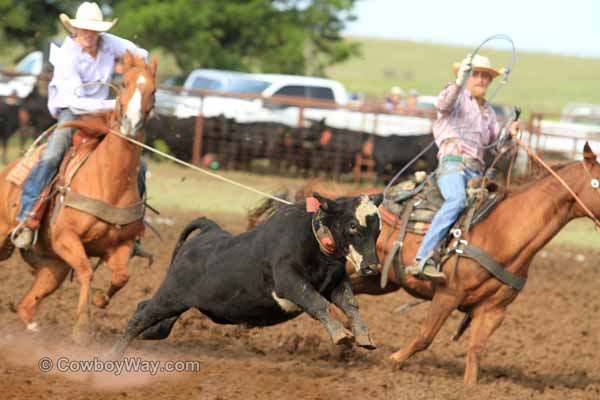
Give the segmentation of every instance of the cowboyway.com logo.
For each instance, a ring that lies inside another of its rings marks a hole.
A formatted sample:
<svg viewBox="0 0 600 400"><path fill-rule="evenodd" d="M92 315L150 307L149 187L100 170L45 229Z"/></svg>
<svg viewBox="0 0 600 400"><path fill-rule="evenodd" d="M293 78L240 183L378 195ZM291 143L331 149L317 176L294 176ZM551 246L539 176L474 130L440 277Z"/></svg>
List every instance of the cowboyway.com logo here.
<svg viewBox="0 0 600 400"><path fill-rule="evenodd" d="M38 367L41 372L48 373L55 371L66 373L111 373L115 375L120 375L123 373L145 373L151 375L155 375L158 373L169 373L198 372L200 369L200 361L169 361L145 360L140 357L127 357L117 360L103 360L97 357L90 360L73 360L67 357L60 357L55 360L49 357L42 357L38 362Z"/></svg>

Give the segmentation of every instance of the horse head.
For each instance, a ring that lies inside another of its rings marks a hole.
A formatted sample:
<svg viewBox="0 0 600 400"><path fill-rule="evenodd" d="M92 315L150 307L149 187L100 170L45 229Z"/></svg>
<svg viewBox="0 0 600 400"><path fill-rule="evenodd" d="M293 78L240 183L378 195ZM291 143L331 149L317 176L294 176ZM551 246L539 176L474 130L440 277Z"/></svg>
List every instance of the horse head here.
<svg viewBox="0 0 600 400"><path fill-rule="evenodd" d="M117 113L116 117L119 122L121 134L133 137L145 123L153 108L155 100L157 60L154 56L148 65L141 57L134 55L127 51L123 58L123 86L117 102Z"/></svg>
<svg viewBox="0 0 600 400"><path fill-rule="evenodd" d="M578 175L580 176L581 184L577 183L574 188L581 200L590 210L596 218L600 218L600 165L598 162L596 154L592 150L587 141L584 146L582 165L582 173ZM578 216L584 216L588 215L578 203L576 209Z"/></svg>

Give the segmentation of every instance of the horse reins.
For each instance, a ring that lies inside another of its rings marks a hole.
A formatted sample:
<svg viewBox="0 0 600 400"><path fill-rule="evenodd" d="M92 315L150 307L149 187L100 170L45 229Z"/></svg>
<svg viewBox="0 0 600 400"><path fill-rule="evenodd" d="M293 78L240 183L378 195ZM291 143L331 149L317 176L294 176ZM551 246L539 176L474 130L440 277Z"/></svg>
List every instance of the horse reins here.
<svg viewBox="0 0 600 400"><path fill-rule="evenodd" d="M595 224L600 228L600 221L569 186L553 169L549 166L526 144L520 139L515 137L514 140L526 150L529 155L543 167L566 188L571 195ZM600 180L594 178L583 160L581 161L583 167L590 179L590 183L595 192L600 196L599 187L600 189Z"/></svg>

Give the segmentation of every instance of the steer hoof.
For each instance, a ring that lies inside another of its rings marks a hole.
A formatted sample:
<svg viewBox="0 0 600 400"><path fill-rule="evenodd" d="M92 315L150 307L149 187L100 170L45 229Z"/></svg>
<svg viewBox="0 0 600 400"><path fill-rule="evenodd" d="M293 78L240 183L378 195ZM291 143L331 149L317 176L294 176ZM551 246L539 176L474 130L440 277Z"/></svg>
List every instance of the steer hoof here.
<svg viewBox="0 0 600 400"><path fill-rule="evenodd" d="M332 337L331 337L334 344L339 345L347 345L351 344L354 338L351 333L351 332L345 329L341 329L337 331L336 331Z"/></svg>
<svg viewBox="0 0 600 400"><path fill-rule="evenodd" d="M370 335L367 333L361 333L363 334L356 335L355 338L356 345L363 348L370 350L372 350L376 349L376 346Z"/></svg>

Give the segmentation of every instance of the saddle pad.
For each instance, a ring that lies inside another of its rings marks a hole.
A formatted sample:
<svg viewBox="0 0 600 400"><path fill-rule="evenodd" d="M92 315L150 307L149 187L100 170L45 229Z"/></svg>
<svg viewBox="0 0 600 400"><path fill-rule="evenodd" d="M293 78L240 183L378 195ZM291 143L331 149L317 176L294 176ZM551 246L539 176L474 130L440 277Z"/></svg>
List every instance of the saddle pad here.
<svg viewBox="0 0 600 400"><path fill-rule="evenodd" d="M33 166L37 163L41 156L41 154L45 147L45 145L40 145L42 146L37 147L29 157L25 157L21 159L9 173L6 178L10 182L11 182L20 187L21 187L29 175Z"/></svg>
<svg viewBox="0 0 600 400"><path fill-rule="evenodd" d="M77 133L73 138L74 145L65 154L65 158L70 157L65 169L65 176L71 179L76 170L74 169L79 167L82 160L98 146L99 140ZM19 161L9 173L6 179L18 186L21 187L31 172L32 169L40 159L42 153L47 145L43 144L36 148L29 157L25 157ZM61 165L65 162L63 158Z"/></svg>

